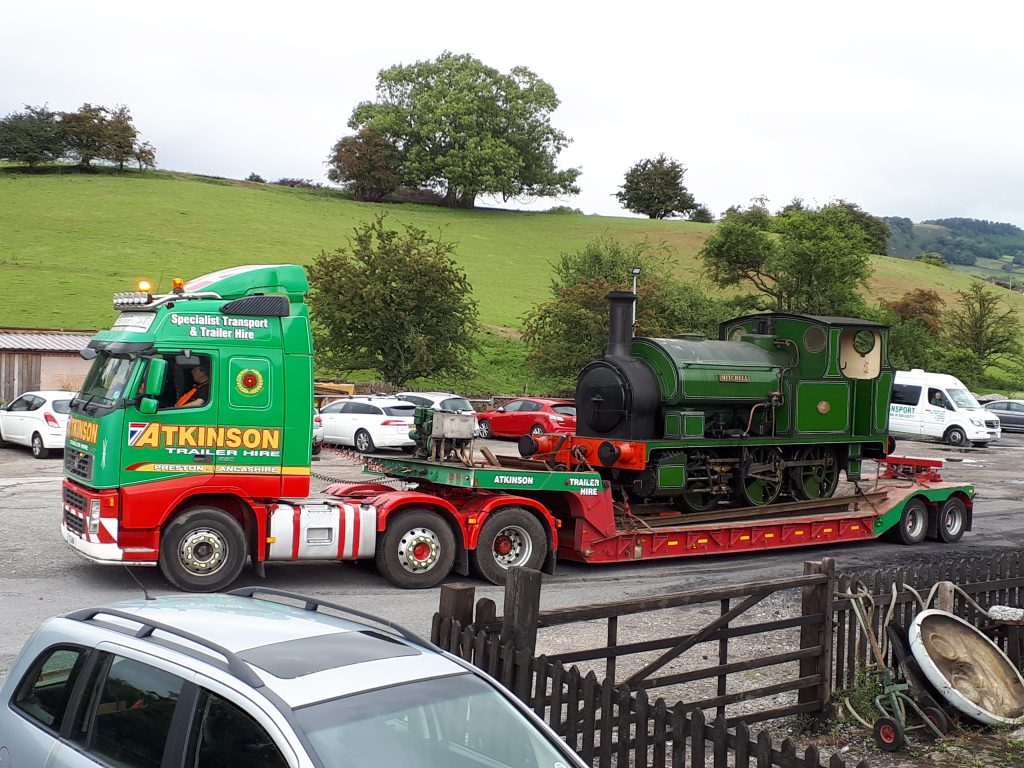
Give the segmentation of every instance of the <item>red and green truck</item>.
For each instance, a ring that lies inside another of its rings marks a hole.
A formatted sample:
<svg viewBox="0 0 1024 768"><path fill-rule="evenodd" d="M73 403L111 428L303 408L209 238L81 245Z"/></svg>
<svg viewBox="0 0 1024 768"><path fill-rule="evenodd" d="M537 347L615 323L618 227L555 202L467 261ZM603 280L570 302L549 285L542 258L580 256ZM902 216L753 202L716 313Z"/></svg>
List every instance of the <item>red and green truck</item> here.
<svg viewBox="0 0 1024 768"><path fill-rule="evenodd" d="M215 591L232 584L248 560L260 572L268 561L374 559L379 570L395 585L410 588L434 586L453 571L502 582L509 566L525 566L553 572L557 558L600 563L769 549L869 539L888 533L907 544L931 537L954 542L970 527L974 491L969 485L943 484L927 461L888 459L893 478L860 495L790 502L756 510L728 508L687 515L660 505L628 505L580 451L571 464L487 453L481 462L459 439L413 457L373 457L366 470L384 478L332 486L310 498L313 389L313 353L304 268L293 265L260 265L227 269L187 281L175 279L166 295L143 290L114 294L117 322L94 337L83 354L95 361L72 407L66 442L61 534L73 549L96 563L159 567L170 582L187 591Z"/></svg>

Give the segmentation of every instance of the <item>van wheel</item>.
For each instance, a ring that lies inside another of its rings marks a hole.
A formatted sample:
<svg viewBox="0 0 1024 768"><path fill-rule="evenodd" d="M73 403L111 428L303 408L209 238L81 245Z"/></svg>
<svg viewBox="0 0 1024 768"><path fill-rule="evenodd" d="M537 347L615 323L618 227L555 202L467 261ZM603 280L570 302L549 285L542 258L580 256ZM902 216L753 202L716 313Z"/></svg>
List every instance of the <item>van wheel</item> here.
<svg viewBox="0 0 1024 768"><path fill-rule="evenodd" d="M940 510L936 528L937 538L944 543L954 543L960 540L965 532L966 524L966 506L960 497L952 496L942 506Z"/></svg>
<svg viewBox="0 0 1024 768"><path fill-rule="evenodd" d="M900 544L909 545L917 544L924 540L928 529L928 508L922 499L915 497L906 502L899 523L890 530L890 538Z"/></svg>
<svg viewBox="0 0 1024 768"><path fill-rule="evenodd" d="M954 426L947 430L944 436L944 440L949 446L959 447L963 446L967 441L966 433L959 427Z"/></svg>
<svg viewBox="0 0 1024 768"><path fill-rule="evenodd" d="M31 440L31 451L33 456L37 459L44 459L48 458L50 451L44 445L42 438L38 433L34 433Z"/></svg>
<svg viewBox="0 0 1024 768"><path fill-rule="evenodd" d="M379 539L375 560L378 570L393 584L402 588L426 588L433 587L445 578L451 570L455 559L455 539L451 529L440 515L425 509L411 509L388 519L384 533Z"/></svg>
<svg viewBox="0 0 1024 768"><path fill-rule="evenodd" d="M470 553L473 569L484 579L495 584L504 584L510 567L525 567L538 570L545 558L547 538L543 527L536 517L520 507L509 507L492 513L482 526L476 549Z"/></svg>
<svg viewBox="0 0 1024 768"><path fill-rule="evenodd" d="M247 554L244 533L240 524L228 513L216 507L196 507L176 517L164 530L161 537L159 565L166 579L181 590L193 592L208 592L219 591L234 582L242 570Z"/></svg>

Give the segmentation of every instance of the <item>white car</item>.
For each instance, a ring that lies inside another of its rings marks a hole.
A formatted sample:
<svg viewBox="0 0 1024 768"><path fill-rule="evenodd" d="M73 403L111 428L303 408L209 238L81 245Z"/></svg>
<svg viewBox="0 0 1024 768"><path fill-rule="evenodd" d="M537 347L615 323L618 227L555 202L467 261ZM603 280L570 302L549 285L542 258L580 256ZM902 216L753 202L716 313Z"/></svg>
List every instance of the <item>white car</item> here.
<svg viewBox="0 0 1024 768"><path fill-rule="evenodd" d="M35 458L46 459L51 450L63 450L71 400L75 397L77 393L64 391L31 391L24 394L0 408L0 444L6 442L29 446Z"/></svg>
<svg viewBox="0 0 1024 768"><path fill-rule="evenodd" d="M410 451L416 446L409 434L413 427L416 404L393 397L364 397L354 396L338 400L321 408L320 414L323 424L325 443L352 446L362 453L371 453L377 448L397 448Z"/></svg>
<svg viewBox="0 0 1024 768"><path fill-rule="evenodd" d="M398 392L394 397L419 405L432 407L436 410L466 413L473 413L475 418L475 409L467 398L452 393L436 392ZM480 428L477 424L477 435Z"/></svg>

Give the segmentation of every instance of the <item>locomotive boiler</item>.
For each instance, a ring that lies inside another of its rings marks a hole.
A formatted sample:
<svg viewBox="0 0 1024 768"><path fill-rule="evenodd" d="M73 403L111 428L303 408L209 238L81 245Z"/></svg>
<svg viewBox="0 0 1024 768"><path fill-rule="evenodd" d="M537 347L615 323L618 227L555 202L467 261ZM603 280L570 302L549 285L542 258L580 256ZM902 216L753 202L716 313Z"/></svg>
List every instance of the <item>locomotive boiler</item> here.
<svg viewBox="0 0 1024 768"><path fill-rule="evenodd" d="M613 292L608 295L610 310L609 338L605 356L588 364L580 373L576 387L577 433L558 452L590 463L628 499L670 501L685 511L706 511L726 500L744 505L771 504L782 496L803 500L832 496L843 470L851 481L860 478L862 458L884 456L888 448L888 403L894 372L887 355L887 326L854 318L769 313L742 316L721 324L717 340L694 334L659 339L632 336L634 293ZM524 445L526 455L544 449L537 443Z"/></svg>

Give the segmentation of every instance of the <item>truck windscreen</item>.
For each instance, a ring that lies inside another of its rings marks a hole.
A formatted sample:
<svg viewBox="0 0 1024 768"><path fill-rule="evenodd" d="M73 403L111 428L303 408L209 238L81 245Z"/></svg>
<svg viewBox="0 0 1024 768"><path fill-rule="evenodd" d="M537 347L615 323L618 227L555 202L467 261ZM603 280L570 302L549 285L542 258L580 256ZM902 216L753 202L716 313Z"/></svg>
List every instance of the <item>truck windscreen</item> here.
<svg viewBox="0 0 1024 768"><path fill-rule="evenodd" d="M112 408L120 398L125 396L125 389L137 360L135 356L116 355L100 352L88 374L79 394L72 403L72 410L82 412L95 412L97 407L107 409Z"/></svg>

